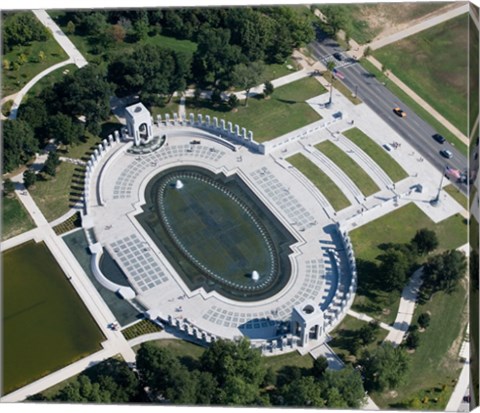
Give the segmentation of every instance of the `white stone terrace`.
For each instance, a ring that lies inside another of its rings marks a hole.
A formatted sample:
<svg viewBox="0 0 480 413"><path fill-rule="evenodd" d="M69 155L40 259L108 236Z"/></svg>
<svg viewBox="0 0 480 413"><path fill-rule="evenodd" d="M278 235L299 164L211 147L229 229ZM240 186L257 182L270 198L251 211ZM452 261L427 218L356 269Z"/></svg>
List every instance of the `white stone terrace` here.
<svg viewBox="0 0 480 413"><path fill-rule="evenodd" d="M337 292L340 268L339 264L329 252L343 247L337 238L335 244L331 234L324 231L324 227L332 223L316 196L287 169L273 157L262 155L237 144L235 151L216 141L214 135L196 128L184 126L162 126L155 126L155 134L167 134L166 143L162 148L148 155L135 155L127 153L128 143L113 143L96 164L88 181L87 214L84 218L85 228L93 227L96 239L112 256L127 275L137 295L136 299L146 307L152 317L158 316L183 330L208 342L213 337L234 338L243 334L253 339L263 339L275 336L280 323L289 323L292 307L307 300L313 300L327 310L330 302L341 308L346 303ZM236 172L256 194L277 216L297 239L290 257L292 269L291 279L283 290L271 298L256 302L239 302L227 299L215 292L207 293L203 290L190 291L135 218L144 203L144 190L149 180L161 170L180 165L193 165L229 175ZM340 310L331 310L329 321L339 321ZM191 144L192 139L200 140L200 145Z"/></svg>

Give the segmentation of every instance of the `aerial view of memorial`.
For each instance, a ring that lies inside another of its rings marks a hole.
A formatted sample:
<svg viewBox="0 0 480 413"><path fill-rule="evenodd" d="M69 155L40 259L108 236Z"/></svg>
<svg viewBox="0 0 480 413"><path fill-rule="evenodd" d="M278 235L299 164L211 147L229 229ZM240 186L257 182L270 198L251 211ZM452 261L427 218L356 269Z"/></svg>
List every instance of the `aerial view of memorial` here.
<svg viewBox="0 0 480 413"><path fill-rule="evenodd" d="M473 2L314 4L123 9L3 10L1 16L2 62L1 128L2 132L2 360L1 403L124 403L392 410L468 411L478 405L478 277L479 9Z"/></svg>

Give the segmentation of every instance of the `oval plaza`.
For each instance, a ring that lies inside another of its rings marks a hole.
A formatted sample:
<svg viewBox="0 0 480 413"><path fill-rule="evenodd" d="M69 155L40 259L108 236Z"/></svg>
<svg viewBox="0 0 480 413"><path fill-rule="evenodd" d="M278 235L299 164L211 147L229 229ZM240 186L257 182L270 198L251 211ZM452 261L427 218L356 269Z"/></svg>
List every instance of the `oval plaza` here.
<svg viewBox="0 0 480 413"><path fill-rule="evenodd" d="M319 198L288 164L275 154L280 150L255 142L253 133L238 125L201 115L153 117L140 102L126 108L127 127L104 140L88 161L85 182L85 204L82 222L92 256L91 263L95 276L102 286L143 307L150 318L199 342L208 343L220 338L234 339L243 336L249 337L253 345L267 351L288 351L320 345L330 330L342 319L354 298L356 275L353 253L347 233L329 217ZM122 285L115 283L101 265L103 254L113 258L129 282Z"/></svg>

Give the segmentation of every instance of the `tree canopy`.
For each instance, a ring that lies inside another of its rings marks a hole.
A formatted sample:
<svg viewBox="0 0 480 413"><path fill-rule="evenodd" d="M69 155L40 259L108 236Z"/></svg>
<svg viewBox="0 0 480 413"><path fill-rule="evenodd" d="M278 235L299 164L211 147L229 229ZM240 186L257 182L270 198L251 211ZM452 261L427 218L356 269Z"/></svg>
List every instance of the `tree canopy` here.
<svg viewBox="0 0 480 413"><path fill-rule="evenodd" d="M16 120L8 120L2 122L3 134L3 167L5 172L9 172L22 164L25 164L39 149L38 141L35 139L33 130L27 122L18 119Z"/></svg>
<svg viewBox="0 0 480 413"><path fill-rule="evenodd" d="M365 379L364 384L367 390L373 390L382 391L388 389L394 389L403 382L409 367L409 360L408 355L404 349L400 347L394 347L390 342L386 342L373 351L364 353L359 362L363 369Z"/></svg>
<svg viewBox="0 0 480 413"><path fill-rule="evenodd" d="M29 44L34 41L46 41L51 35L50 33L31 12L7 12L5 16L2 33L3 37L3 42L4 52L7 53L12 50L16 46L24 46Z"/></svg>
<svg viewBox="0 0 480 413"><path fill-rule="evenodd" d="M411 242L417 249L420 254L427 254L437 248L439 243L438 238L435 232L426 228L424 228L417 231L414 237Z"/></svg>
<svg viewBox="0 0 480 413"><path fill-rule="evenodd" d="M425 288L429 289L433 292L440 290L452 291L455 287L458 281L465 275L467 267L467 261L465 256L462 252L455 250L449 250L441 254L433 256L428 260L423 269L423 277Z"/></svg>

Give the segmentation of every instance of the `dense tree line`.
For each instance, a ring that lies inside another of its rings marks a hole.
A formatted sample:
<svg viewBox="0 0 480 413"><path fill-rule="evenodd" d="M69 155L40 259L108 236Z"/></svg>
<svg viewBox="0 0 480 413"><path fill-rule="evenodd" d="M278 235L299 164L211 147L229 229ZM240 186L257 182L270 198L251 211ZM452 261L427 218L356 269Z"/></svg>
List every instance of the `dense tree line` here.
<svg viewBox="0 0 480 413"><path fill-rule="evenodd" d="M46 41L51 35L50 33L31 12L2 12L3 21L2 38L4 53L8 53L16 46L25 46L34 41Z"/></svg>
<svg viewBox="0 0 480 413"><path fill-rule="evenodd" d="M363 402L365 393L360 373L349 366L339 371L327 370L328 362L322 357L315 360L312 369L302 369L294 366L285 368L277 374L265 367L264 360L258 350L251 349L248 340L244 339L237 342L220 340L212 344L198 360L187 357L178 358L168 349L148 343L142 344L137 354L135 372L125 362L110 359L86 370L77 378L49 398L39 394L28 398L32 400L71 402L122 403L129 402L148 402L169 404L259 406L279 405L298 406L350 408L359 408Z"/></svg>

